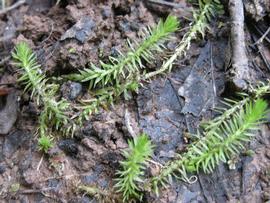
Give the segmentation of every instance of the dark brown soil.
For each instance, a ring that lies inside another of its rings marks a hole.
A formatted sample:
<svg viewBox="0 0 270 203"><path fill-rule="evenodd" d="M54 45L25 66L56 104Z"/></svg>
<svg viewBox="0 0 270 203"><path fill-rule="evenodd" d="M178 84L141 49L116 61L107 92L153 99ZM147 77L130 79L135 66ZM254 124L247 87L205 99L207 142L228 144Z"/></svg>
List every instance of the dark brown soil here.
<svg viewBox="0 0 270 203"><path fill-rule="evenodd" d="M229 43L228 18L226 14L218 20L224 24L213 23L213 28L204 39L194 42L186 57L176 62L173 72L166 77L159 77L148 83L129 101L120 100L109 110L102 110L85 122L81 130L72 138L55 138L55 146L46 157L37 148L36 132L38 111L30 97L16 81L17 71L10 58L10 54L16 42L23 40L27 41L37 54L43 70L47 75L57 77L64 74L73 73L93 63L98 65L99 60L108 60L108 56L117 54L117 50L126 51L126 39L137 39L142 28L153 24L170 13L180 17L182 27L188 26L187 18L191 17L191 7L183 0L167 1L182 5L180 9L156 4L149 1L131 0L62 0L58 6L54 0L29 0L27 3L5 14L0 17L0 135L0 162L0 203L13 202L36 203L59 202L82 203L99 202L95 198L85 195L77 190L78 184L93 185L106 190L111 190L116 173L120 168L119 163L122 159L121 150L127 148L127 140L131 138L128 128L130 124L136 134L143 132L147 133L156 147L153 160L162 164L176 156L176 154L184 150L189 140L185 137L186 132L194 133L202 119L207 119L213 116L213 110L222 96L235 94L226 85L226 70L228 62ZM236 169L230 171L227 164L221 164L211 175L198 174L198 181L192 185L175 180L170 188L162 189L160 197L146 193L143 201L148 203L243 202L257 203L270 201L270 132L268 126L264 125L250 146L255 153L251 156L244 154L237 158ZM253 45L270 25L267 15L262 16L257 23L250 13L246 31L250 66L256 74L256 80L264 81L269 77L270 65L270 33L264 43ZM65 81L61 88L62 96L74 101L84 96L87 85ZM174 40L166 45L170 51L174 48L184 34L184 30L177 33ZM161 60L157 60L147 68L154 69L159 67ZM148 174L155 174L156 166L148 165Z"/></svg>

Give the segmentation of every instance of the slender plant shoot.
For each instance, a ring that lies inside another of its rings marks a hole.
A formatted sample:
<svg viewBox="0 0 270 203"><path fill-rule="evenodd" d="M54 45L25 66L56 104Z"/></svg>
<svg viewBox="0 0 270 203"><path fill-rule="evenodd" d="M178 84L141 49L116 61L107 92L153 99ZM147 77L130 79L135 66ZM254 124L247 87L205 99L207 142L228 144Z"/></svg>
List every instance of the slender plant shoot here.
<svg viewBox="0 0 270 203"><path fill-rule="evenodd" d="M45 74L42 73L40 66L37 62L36 56L26 42L21 42L16 45L15 50L12 54L14 60L16 65L20 68L21 74L21 77L17 80L25 85L25 91L31 91L31 98L35 98L38 105L43 105L44 110L40 113L39 124L40 124L39 128L41 136L46 136L46 133L48 133L48 126L55 127L58 131L60 127L67 123L68 119L65 112L69 105L67 101L62 99L58 101L55 96L58 89L58 86L54 84L47 84L47 80Z"/></svg>
<svg viewBox="0 0 270 203"><path fill-rule="evenodd" d="M172 16L168 16L165 21L160 21L157 26L153 29L148 28L147 30L145 27L142 42L139 44L136 40L134 43L128 42L130 50L128 51L126 55L119 52L120 58L110 57L109 58L110 63L99 62L101 66L100 68L92 64L91 67L83 70L81 70L79 74L72 74L68 76L69 79L82 82L90 81L90 87L95 87L99 84L103 87L109 84L118 84L121 78L124 79L132 77L134 73L139 71L140 69L144 67L142 59L150 63L154 58L153 52L162 52L163 48L164 48L163 44L166 40L170 39L171 34L178 29L179 23L176 17Z"/></svg>
<svg viewBox="0 0 270 203"><path fill-rule="evenodd" d="M99 112L98 111L101 105L102 106L113 105L114 101L122 95L124 95L125 100L126 99L130 99L130 93L133 92L137 92L139 87L139 85L135 80L133 81L128 81L124 83L115 85L110 87L103 88L94 92L90 92L90 93L93 97L93 98L89 100L85 100L81 101L81 105L77 107L77 109L82 110L80 114L77 119L77 120L80 126L84 120L89 120L89 116L93 113Z"/></svg>
<svg viewBox="0 0 270 203"><path fill-rule="evenodd" d="M205 136L201 138L198 142L189 146L186 153L178 159L173 161L163 168L158 176L153 178L151 183L154 190L158 195L158 184L165 185L169 183L173 176L183 179L188 181L187 172L197 172L202 169L206 173L211 173L220 162L227 162L232 157L241 153L245 148L244 144L250 141L254 136L254 131L259 129L258 125L262 123L265 119L268 111L267 110L268 105L263 99L257 99L254 102L249 100L246 104L231 115L230 119L226 119L221 122L215 130L210 130L205 132ZM226 110L223 114L227 114Z"/></svg>
<svg viewBox="0 0 270 203"><path fill-rule="evenodd" d="M194 21L191 26L189 31L186 33L172 56L167 60L165 62L160 69L157 70L149 73L145 75L144 79L148 79L162 73L166 71L171 71L174 61L179 57L183 57L186 53L186 52L190 47L192 39L193 41L199 33L204 37L206 29L209 28L208 23L211 19L214 16L223 9L222 5L220 4L219 0L199 0L199 11L195 11L193 15L194 17Z"/></svg>
<svg viewBox="0 0 270 203"><path fill-rule="evenodd" d="M53 147L53 139L48 136L44 135L42 135L38 140L38 149L43 152L46 153L47 153L49 149Z"/></svg>
<svg viewBox="0 0 270 203"><path fill-rule="evenodd" d="M147 159L152 155L153 151L153 147L147 135L143 134L133 139L133 141L128 142L130 148L122 153L125 158L125 160L121 162L122 170L117 173L120 177L116 179L117 182L115 186L118 190L117 191L122 193L124 202L133 199L142 199L142 194L140 193L141 189L137 184L143 182L143 178L145 166Z"/></svg>

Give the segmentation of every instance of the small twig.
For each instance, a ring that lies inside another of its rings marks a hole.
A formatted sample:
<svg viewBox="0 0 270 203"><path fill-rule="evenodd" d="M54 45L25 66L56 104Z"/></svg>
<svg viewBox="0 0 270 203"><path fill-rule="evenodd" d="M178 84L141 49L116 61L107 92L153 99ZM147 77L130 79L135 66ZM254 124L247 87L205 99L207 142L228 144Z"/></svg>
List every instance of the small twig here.
<svg viewBox="0 0 270 203"><path fill-rule="evenodd" d="M214 100L213 98L213 103L212 107L215 108L215 99L217 95L216 91L216 87L214 74L214 70L213 57L213 47L211 41L210 44L210 58L211 74L212 80L213 92Z"/></svg>
<svg viewBox="0 0 270 203"><path fill-rule="evenodd" d="M235 88L239 90L243 90L248 88L248 82L250 81L251 77L248 65L248 59L246 53L245 37L244 28L244 11L243 4L242 0L230 0L229 3L229 7L231 19L231 36L232 42L231 40L232 50L232 69L230 72L232 75L232 79L230 79Z"/></svg>
<svg viewBox="0 0 270 203"><path fill-rule="evenodd" d="M39 182L44 182L54 179L68 179L73 177L77 177L89 175L89 173L83 173L79 174L71 174L67 175L53 176L46 178L38 182L41 183Z"/></svg>
<svg viewBox="0 0 270 203"><path fill-rule="evenodd" d="M126 108L124 117L125 125L130 135L134 138L136 137L136 134L133 129L131 125L130 118L130 114Z"/></svg>
<svg viewBox="0 0 270 203"><path fill-rule="evenodd" d="M264 35L264 34L258 26L254 25L254 27L256 30L260 35ZM264 40L268 42L269 44L270 42L270 40L267 36L267 34L264 38Z"/></svg>
<svg viewBox="0 0 270 203"><path fill-rule="evenodd" d="M256 41L257 42L260 40L256 40L255 36L251 35L253 41L255 41L255 43L254 43L251 45L250 46L256 47L256 52L257 50L260 55L265 65L270 72L270 64L267 59L263 52L262 47L263 46L259 43L256 44Z"/></svg>
<svg viewBox="0 0 270 203"><path fill-rule="evenodd" d="M3 9L1 10L0 11L0 15L6 14L8 12L14 9L15 9L20 6L26 3L26 0L21 0L17 2L11 6Z"/></svg>
<svg viewBox="0 0 270 203"><path fill-rule="evenodd" d="M268 70L270 70L270 64L265 55L262 51L260 47L258 47L259 53L262 59Z"/></svg>
<svg viewBox="0 0 270 203"><path fill-rule="evenodd" d="M0 86L10 86L16 84L11 82L7 82L5 83L0 83Z"/></svg>
<svg viewBox="0 0 270 203"><path fill-rule="evenodd" d="M50 188L36 189L30 189L19 191L20 194L27 194L36 193L40 193L54 189L56 188L48 187Z"/></svg>
<svg viewBox="0 0 270 203"><path fill-rule="evenodd" d="M252 45L256 45L262 43L270 31L270 26L265 33Z"/></svg>
<svg viewBox="0 0 270 203"><path fill-rule="evenodd" d="M43 160L44 155L42 155L41 160L39 162L36 170L39 171L41 165Z"/></svg>
<svg viewBox="0 0 270 203"><path fill-rule="evenodd" d="M167 6L175 8L186 8L186 6L182 4L178 3L166 2L168 1L160 0L147 0L152 3L153 3Z"/></svg>
<svg viewBox="0 0 270 203"><path fill-rule="evenodd" d="M56 6L59 5L59 4L61 0L57 0L56 5L55 3Z"/></svg>
<svg viewBox="0 0 270 203"><path fill-rule="evenodd" d="M148 161L148 162L158 166L162 168L164 167L162 164L153 160L150 159L146 161Z"/></svg>

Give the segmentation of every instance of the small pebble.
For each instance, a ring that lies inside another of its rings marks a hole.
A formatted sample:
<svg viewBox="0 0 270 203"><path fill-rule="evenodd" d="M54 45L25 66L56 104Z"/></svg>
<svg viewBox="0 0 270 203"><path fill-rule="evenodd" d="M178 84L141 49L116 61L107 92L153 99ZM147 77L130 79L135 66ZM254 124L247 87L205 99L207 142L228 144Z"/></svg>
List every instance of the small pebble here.
<svg viewBox="0 0 270 203"><path fill-rule="evenodd" d="M112 14L111 9L109 7L105 7L105 9L104 7L101 13L104 19L105 18L109 18Z"/></svg>
<svg viewBox="0 0 270 203"><path fill-rule="evenodd" d="M82 90L82 85L79 83L72 82L70 85L70 92L69 99L71 100L75 100L80 94Z"/></svg>
<svg viewBox="0 0 270 203"><path fill-rule="evenodd" d="M0 174L2 174L6 171L6 167L5 166L1 164L0 167Z"/></svg>
<svg viewBox="0 0 270 203"><path fill-rule="evenodd" d="M77 155L78 151L78 147L74 140L70 139L64 139L66 140L61 140L58 144L59 148L65 152L66 153L73 156Z"/></svg>

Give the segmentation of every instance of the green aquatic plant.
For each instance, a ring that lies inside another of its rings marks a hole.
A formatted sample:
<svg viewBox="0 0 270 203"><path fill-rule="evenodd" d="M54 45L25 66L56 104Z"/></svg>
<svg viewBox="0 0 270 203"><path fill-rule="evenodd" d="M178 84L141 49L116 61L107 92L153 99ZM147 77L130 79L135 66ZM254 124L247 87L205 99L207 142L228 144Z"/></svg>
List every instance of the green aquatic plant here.
<svg viewBox="0 0 270 203"><path fill-rule="evenodd" d="M130 200L134 198L137 199L142 199L141 189L137 184L144 182L144 172L145 166L147 159L149 159L153 152L153 146L151 142L146 134L142 134L141 136L135 137L133 141L128 142L129 147L127 150L123 151L123 155L126 159L120 162L122 169L116 173L120 176L116 179L116 183L115 187L118 192L122 193L124 202Z"/></svg>

